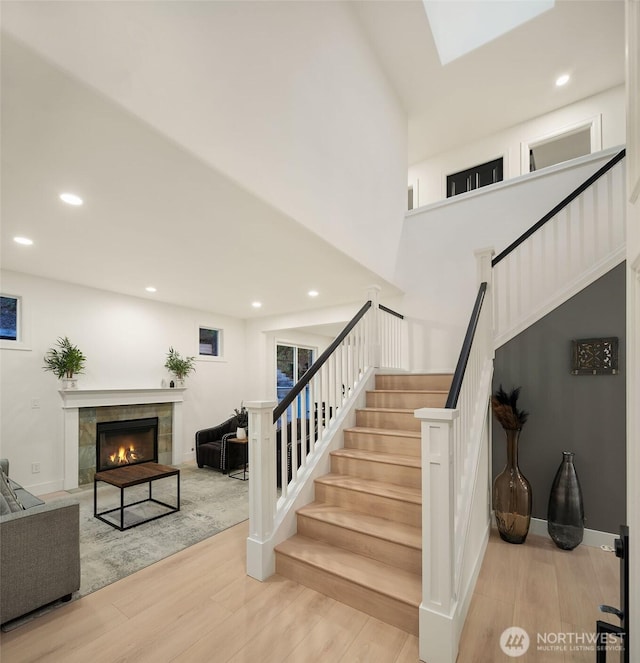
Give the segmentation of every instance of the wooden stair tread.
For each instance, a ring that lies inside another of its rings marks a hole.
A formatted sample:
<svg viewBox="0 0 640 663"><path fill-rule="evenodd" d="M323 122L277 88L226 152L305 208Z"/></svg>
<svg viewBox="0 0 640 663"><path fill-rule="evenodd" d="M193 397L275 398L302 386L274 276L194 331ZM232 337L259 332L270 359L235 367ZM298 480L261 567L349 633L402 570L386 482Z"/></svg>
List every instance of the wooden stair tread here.
<svg viewBox="0 0 640 663"><path fill-rule="evenodd" d="M381 435L389 436L408 437L417 439L421 439L421 433L418 431L409 431L401 429L393 429L370 427L350 427L343 432Z"/></svg>
<svg viewBox="0 0 640 663"><path fill-rule="evenodd" d="M276 553L291 557L323 571L343 578L348 581L418 608L421 601L421 577L409 572L313 539L296 535L275 546Z"/></svg>
<svg viewBox="0 0 640 663"><path fill-rule="evenodd" d="M318 502L314 502L301 508L296 512L301 516L311 518L357 532L420 550L422 546L421 529L413 526L372 515L351 511L339 506Z"/></svg>
<svg viewBox="0 0 640 663"><path fill-rule="evenodd" d="M412 467L421 468L421 457L404 455L384 452L380 452L356 449L345 449L336 450L331 452L331 456L336 456L373 462Z"/></svg>
<svg viewBox="0 0 640 663"><path fill-rule="evenodd" d="M378 496L396 500L409 502L418 505L422 505L421 493L421 489L402 486L390 483L358 478L340 474L331 473L315 479L315 483L320 483L331 486L353 490L358 492L374 494Z"/></svg>

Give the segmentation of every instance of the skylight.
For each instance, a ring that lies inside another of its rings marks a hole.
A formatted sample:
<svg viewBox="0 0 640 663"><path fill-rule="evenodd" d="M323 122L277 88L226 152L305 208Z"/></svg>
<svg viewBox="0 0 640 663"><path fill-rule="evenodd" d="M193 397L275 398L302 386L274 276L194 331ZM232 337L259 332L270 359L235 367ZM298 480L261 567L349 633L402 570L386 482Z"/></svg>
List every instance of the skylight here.
<svg viewBox="0 0 640 663"><path fill-rule="evenodd" d="M537 16L553 8L556 0L519 0L515 2L500 0L462 0L453 2L444 0L423 0L433 36L443 66L510 31Z"/></svg>

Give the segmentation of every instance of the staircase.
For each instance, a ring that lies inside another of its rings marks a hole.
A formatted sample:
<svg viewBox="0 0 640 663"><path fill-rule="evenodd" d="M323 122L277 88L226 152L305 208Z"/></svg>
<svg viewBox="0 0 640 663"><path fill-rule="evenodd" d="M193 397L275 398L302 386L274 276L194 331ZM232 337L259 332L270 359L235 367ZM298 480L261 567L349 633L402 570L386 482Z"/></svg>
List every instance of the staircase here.
<svg viewBox="0 0 640 663"><path fill-rule="evenodd" d="M297 534L276 547L276 572L413 634L418 635L418 610L421 600L421 457L420 422L412 412L419 407L444 407L451 380L451 375L376 375L376 390L367 392L366 407L356 412L356 427L344 431L344 448L331 453L331 473L315 480L315 501L297 511Z"/></svg>

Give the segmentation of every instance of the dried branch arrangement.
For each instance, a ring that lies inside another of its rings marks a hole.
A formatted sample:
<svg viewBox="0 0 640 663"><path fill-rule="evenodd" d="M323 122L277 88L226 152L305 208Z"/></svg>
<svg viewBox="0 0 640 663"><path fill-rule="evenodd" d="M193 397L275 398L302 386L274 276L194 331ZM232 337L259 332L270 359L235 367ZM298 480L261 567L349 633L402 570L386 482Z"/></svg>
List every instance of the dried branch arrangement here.
<svg viewBox="0 0 640 663"><path fill-rule="evenodd" d="M511 430L521 429L528 417L528 412L517 408L517 402L520 392L521 387L513 388L508 394L500 385L499 389L492 395L491 401L493 412L496 418L505 430Z"/></svg>

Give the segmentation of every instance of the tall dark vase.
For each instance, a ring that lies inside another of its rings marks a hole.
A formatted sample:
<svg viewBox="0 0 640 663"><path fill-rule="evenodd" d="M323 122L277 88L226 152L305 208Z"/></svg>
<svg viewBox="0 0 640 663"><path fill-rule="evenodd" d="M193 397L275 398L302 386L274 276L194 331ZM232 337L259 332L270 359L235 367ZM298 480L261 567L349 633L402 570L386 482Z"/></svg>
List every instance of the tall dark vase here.
<svg viewBox="0 0 640 663"><path fill-rule="evenodd" d="M503 471L495 479L493 489L493 502L498 531L502 539L510 543L519 544L524 543L528 533L531 519L532 493L530 484L520 471L518 464L518 446L521 429L505 429L507 440L507 462Z"/></svg>
<svg viewBox="0 0 640 663"><path fill-rule="evenodd" d="M579 481L574 464L574 453L565 451L551 488L547 517L549 534L558 547L565 550L572 550L582 542L584 533L584 511L582 493Z"/></svg>

